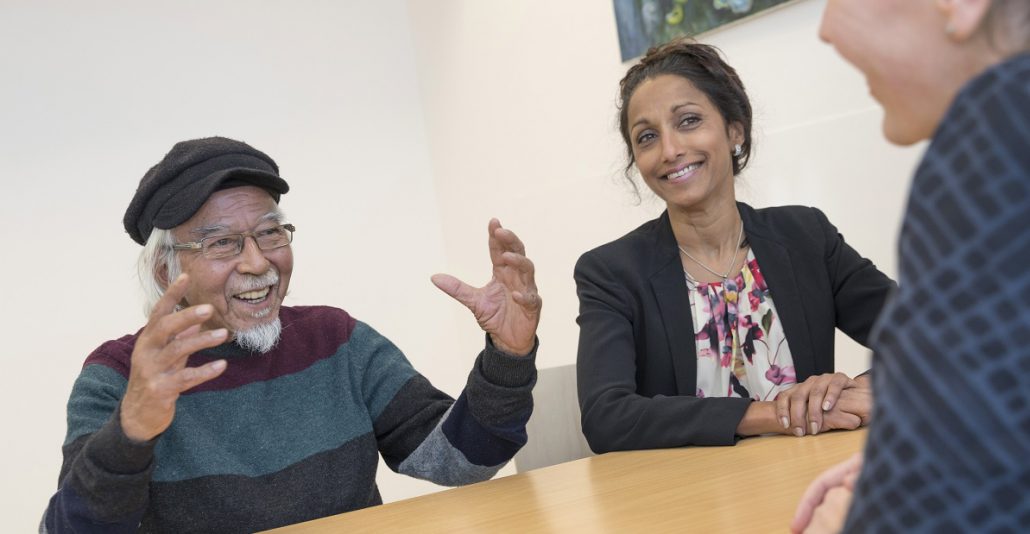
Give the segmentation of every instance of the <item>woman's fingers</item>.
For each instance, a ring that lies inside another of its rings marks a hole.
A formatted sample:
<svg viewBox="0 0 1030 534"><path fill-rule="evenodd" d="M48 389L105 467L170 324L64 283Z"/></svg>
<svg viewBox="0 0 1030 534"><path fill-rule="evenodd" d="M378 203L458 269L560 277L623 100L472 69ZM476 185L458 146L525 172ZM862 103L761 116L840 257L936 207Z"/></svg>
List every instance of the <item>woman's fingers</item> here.
<svg viewBox="0 0 1030 534"><path fill-rule="evenodd" d="M814 381L807 402L809 432L815 436L823 427L823 412L831 410L842 390L852 382L847 376L842 373L820 375L809 379Z"/></svg>
<svg viewBox="0 0 1030 534"><path fill-rule="evenodd" d="M779 421L785 432L790 430L790 391L798 386L796 385L792 388L781 392L775 399L775 407L777 420Z"/></svg>
<svg viewBox="0 0 1030 534"><path fill-rule="evenodd" d="M826 389L826 392L821 402L817 404L824 411L830 411L835 405L840 396L842 390L849 387L855 387L857 384L845 374L841 373L834 373Z"/></svg>
<svg viewBox="0 0 1030 534"><path fill-rule="evenodd" d="M789 390L789 394L790 408L789 408L791 432L798 437L804 436L807 432L808 424L808 410L807 410L809 394L813 386L813 380L810 378L803 383Z"/></svg>

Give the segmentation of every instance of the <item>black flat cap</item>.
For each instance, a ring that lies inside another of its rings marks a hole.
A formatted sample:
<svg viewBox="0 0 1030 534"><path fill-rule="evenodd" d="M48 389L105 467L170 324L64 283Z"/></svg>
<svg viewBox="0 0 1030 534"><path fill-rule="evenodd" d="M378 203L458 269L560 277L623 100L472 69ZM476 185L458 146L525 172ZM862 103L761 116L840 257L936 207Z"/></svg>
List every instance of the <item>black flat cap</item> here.
<svg viewBox="0 0 1030 534"><path fill-rule="evenodd" d="M145 244L154 228L171 229L183 223L193 216L215 191L237 186L252 185L266 189L278 204L281 194L288 193L289 185L279 175L278 166L269 156L245 143L221 136L178 142L164 158L144 175L123 219L124 227L135 242Z"/></svg>

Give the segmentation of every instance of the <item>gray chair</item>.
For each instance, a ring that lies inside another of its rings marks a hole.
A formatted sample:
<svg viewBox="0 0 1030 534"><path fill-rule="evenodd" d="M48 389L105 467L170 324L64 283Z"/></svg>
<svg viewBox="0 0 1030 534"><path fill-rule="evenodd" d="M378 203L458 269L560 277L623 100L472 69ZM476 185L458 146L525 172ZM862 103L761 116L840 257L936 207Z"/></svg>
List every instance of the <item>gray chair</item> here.
<svg viewBox="0 0 1030 534"><path fill-rule="evenodd" d="M538 370L538 379L533 391L534 411L527 424L528 442L514 457L516 471L520 473L530 470L579 459L593 455L582 433L576 383L576 370L574 364Z"/></svg>

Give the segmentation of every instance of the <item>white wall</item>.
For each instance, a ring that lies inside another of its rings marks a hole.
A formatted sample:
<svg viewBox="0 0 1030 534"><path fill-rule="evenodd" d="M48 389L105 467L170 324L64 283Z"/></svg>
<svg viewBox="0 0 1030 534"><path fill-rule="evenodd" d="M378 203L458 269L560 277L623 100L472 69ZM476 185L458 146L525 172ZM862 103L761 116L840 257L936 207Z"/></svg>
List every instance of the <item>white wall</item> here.
<svg viewBox="0 0 1030 534"><path fill-rule="evenodd" d="M436 385L454 394L460 389L482 340L466 311L436 292L427 277L445 270L479 284L489 275L485 247L485 222L494 215L522 236L538 268L538 283L545 301L540 361L542 368L575 361L577 304L571 276L574 260L585 250L620 236L662 209L652 200L637 206L620 176L624 153L615 125L616 84L628 66L620 63L611 2L593 0L474 0L378 2L182 0L178 2L11 0L0 4L0 165L8 199L0 217L0 237L8 244L0 270L7 291L0 311L1 359L7 380L0 397L4 438L0 442L5 481L0 491L6 530L31 531L55 486L64 430L64 404L83 359L99 342L134 330L142 324L133 266L138 247L121 230L121 216L141 175L179 139L217 134L240 138L272 154L293 187L282 205L297 225L295 274L287 303L340 305L392 338ZM821 206L854 246L893 273L893 243L905 185L918 151L889 148L879 139L879 112L866 95L860 78L814 37L823 0L806 0L705 38L724 49L752 93L756 110L757 154L738 195L758 205L801 203ZM387 473L379 478L388 501L432 490L433 486ZM862 368L864 351L842 347L844 369Z"/></svg>
<svg viewBox="0 0 1030 534"><path fill-rule="evenodd" d="M616 118L617 84L631 63L621 64L612 2L606 1L409 0L417 59L448 263L455 272L477 268L479 229L474 223L494 214L522 236L538 269L536 278L545 302L541 329L540 367L574 363L578 332L574 321L579 308L571 271L578 256L593 247L618 238L665 208L649 192L639 207L620 173L626 161ZM808 204L822 208L850 243L889 273L894 273L894 239L910 173L921 149L900 149L883 142L879 128L880 110L867 94L863 78L816 37L824 0L802 0L705 36L701 40L719 46L744 80L755 107L755 147L752 163L738 182L738 197L755 205ZM843 335L837 356L843 371L854 374L866 368L869 355Z"/></svg>
<svg viewBox="0 0 1030 534"><path fill-rule="evenodd" d="M57 484L66 397L86 355L102 341L137 330L143 323L133 265L139 248L122 230L121 218L141 176L180 139L218 134L240 138L273 155L293 188L281 204L298 228L295 243L296 265L288 303L340 305L391 337L431 379L457 393L474 355L445 350L455 328L445 311L458 306L429 283L429 275L444 269L441 231L405 4L394 2L263 1L87 2L67 1L4 2L0 7L0 157L5 197L0 235L5 244L0 272L5 288L0 314L4 386L0 391L3 426L0 510L5 532L31 532ZM473 324L460 334L482 341ZM388 499L398 494L387 479L383 490Z"/></svg>

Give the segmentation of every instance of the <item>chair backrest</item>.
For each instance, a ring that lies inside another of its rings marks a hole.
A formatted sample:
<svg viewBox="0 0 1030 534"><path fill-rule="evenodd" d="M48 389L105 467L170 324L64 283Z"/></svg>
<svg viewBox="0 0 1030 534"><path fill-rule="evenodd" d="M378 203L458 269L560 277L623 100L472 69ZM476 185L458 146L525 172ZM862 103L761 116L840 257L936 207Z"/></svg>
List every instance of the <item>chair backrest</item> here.
<svg viewBox="0 0 1030 534"><path fill-rule="evenodd" d="M587 457L593 455L582 433L580 410L578 401L575 364L550 368L539 369L537 381L533 391L534 411L527 424L528 442L514 457L516 471L521 472Z"/></svg>

